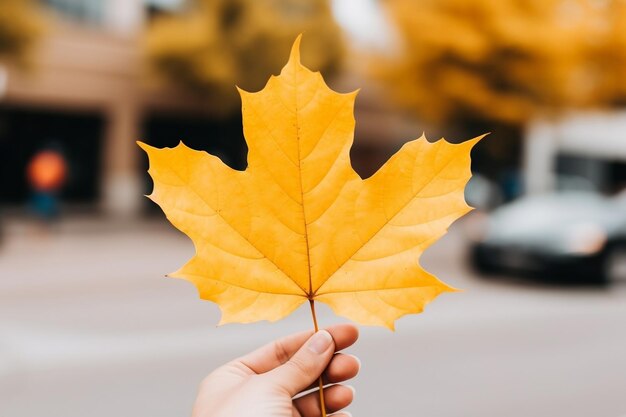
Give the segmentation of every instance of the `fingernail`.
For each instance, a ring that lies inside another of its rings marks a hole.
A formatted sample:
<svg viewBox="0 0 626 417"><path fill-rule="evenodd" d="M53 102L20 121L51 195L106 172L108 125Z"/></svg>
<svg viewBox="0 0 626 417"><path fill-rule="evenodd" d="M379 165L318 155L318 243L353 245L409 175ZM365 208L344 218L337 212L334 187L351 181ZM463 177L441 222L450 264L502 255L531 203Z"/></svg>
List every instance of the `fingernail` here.
<svg viewBox="0 0 626 417"><path fill-rule="evenodd" d="M353 417L351 413L347 411L344 411L342 412L344 416L345 414L345 417Z"/></svg>
<svg viewBox="0 0 626 417"><path fill-rule="evenodd" d="M332 336L325 330L321 330L316 333L309 341L308 345L308 349L317 354L321 354L325 352L331 345L333 341Z"/></svg>

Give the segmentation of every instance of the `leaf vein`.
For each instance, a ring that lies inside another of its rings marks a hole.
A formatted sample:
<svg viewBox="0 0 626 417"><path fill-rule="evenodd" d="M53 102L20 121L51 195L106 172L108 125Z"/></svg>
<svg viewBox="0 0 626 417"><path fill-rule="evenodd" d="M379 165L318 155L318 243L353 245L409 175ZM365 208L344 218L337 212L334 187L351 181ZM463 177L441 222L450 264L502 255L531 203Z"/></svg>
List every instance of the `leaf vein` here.
<svg viewBox="0 0 626 417"><path fill-rule="evenodd" d="M236 284L222 279L212 278L208 276L195 273L182 272L182 275L190 277L197 277L208 280L224 284L230 286L258 293L277 295L294 296L306 298L305 294L289 293L284 293L268 290L262 290L251 288L245 286L240 284Z"/></svg>
<svg viewBox="0 0 626 417"><path fill-rule="evenodd" d="M274 260L270 258L259 248L251 241L240 231L223 217L220 212L214 209L209 202L207 202L203 196L191 185L193 184L188 184L187 186L190 190L200 198L202 202L215 211L224 222L226 224L233 230L238 234L244 238L251 246L257 250L267 259L290 280L306 293L306 290L300 286L298 282L290 277L290 275L279 266ZM181 180L184 179L176 170L172 170Z"/></svg>
<svg viewBox="0 0 626 417"><path fill-rule="evenodd" d="M431 171L431 176L430 180L425 182L421 187L414 191L413 196L406 201L388 220L388 221L384 223L364 242L349 256L337 267L319 287L318 291L322 289L326 283L330 281L335 274L357 253L367 244L377 236L388 223L390 221L398 215L408 206L411 201L416 198L421 191L433 181L431 180L435 178L443 171L454 161L454 155L450 159L437 170ZM317 290L314 294L317 294Z"/></svg>

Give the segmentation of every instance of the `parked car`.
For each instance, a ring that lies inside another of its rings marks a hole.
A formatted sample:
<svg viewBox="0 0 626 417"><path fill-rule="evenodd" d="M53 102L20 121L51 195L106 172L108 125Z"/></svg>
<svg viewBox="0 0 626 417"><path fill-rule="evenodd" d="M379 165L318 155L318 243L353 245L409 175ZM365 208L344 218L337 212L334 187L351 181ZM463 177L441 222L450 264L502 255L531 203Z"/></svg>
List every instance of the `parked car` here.
<svg viewBox="0 0 626 417"><path fill-rule="evenodd" d="M626 281L626 193L609 198L591 191L570 192L524 197L509 204L502 206L489 215L483 213L473 219L473 230L479 229L480 235L472 245L471 260L474 267L484 273L507 271L531 273L546 279L592 282Z"/></svg>

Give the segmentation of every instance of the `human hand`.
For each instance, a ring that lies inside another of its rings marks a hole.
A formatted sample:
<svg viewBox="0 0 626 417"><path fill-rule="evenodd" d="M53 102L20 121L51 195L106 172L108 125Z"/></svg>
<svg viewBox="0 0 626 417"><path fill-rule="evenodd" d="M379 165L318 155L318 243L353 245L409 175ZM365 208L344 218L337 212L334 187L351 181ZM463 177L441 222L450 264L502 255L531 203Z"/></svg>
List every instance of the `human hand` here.
<svg viewBox="0 0 626 417"><path fill-rule="evenodd" d="M201 384L192 417L317 417L322 416L319 399L319 389L294 399L304 391L317 387L319 375L323 374L324 384L336 384L354 377L359 372L360 363L356 357L337 352L354 344L358 337L358 330L354 325L344 324L330 327L314 334L310 331L297 334L278 340L240 358L230 362L208 375ZM353 401L353 390L348 386L337 384L324 389L326 412L331 413L341 410ZM347 417L351 415L346 412L333 415L337 417Z"/></svg>

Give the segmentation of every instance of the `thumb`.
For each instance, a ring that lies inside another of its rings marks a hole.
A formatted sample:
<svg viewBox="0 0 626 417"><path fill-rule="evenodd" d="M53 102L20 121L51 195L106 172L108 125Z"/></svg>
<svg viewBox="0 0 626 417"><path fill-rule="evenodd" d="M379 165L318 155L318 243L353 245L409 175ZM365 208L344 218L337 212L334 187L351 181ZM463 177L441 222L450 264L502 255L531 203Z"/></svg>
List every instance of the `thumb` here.
<svg viewBox="0 0 626 417"><path fill-rule="evenodd" d="M286 363L263 375L264 378L268 378L272 383L284 389L292 396L294 396L308 387L318 379L333 357L335 346L334 342L330 333L325 330L321 330L314 334Z"/></svg>

